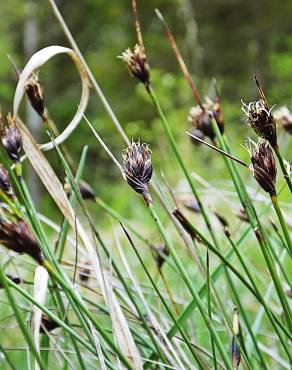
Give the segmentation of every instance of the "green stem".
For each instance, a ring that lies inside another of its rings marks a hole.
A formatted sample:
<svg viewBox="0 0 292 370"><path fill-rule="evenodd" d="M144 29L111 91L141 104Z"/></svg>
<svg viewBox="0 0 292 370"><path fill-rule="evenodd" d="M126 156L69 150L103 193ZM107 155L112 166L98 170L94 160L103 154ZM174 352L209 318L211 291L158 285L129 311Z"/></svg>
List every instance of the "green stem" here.
<svg viewBox="0 0 292 370"><path fill-rule="evenodd" d="M200 208L201 213L204 219L206 225L214 243L218 249L220 247L206 211L201 201L192 179L186 167L178 149L177 144L172 131L168 122L161 107L156 95L151 85L147 90L161 119L164 129L167 135L174 153L181 168L186 178L194 196L197 201Z"/></svg>
<svg viewBox="0 0 292 370"><path fill-rule="evenodd" d="M83 312L92 322L96 329L101 335L105 341L117 355L123 363L128 369L133 370L133 367L125 356L116 345L106 332L102 329L100 325L96 319L84 304L74 290L69 288L63 280L59 276L49 261L45 260L43 263L44 266L53 277L67 293L69 293L75 303L81 308Z"/></svg>
<svg viewBox="0 0 292 370"><path fill-rule="evenodd" d="M288 250L290 257L292 257L292 244L288 229L280 207L278 202L278 198L275 194L275 196L271 196L272 203L277 214L282 230L287 244Z"/></svg>
<svg viewBox="0 0 292 370"><path fill-rule="evenodd" d="M201 314L207 326L211 336L213 337L219 352L224 362L227 369L232 370L232 366L220 339L206 311L197 291L193 288L193 284L182 263L177 254L173 245L164 229L164 228L154 209L153 204L149 204L148 208L151 215L156 224L161 235L164 240L175 263L189 290L198 307Z"/></svg>
<svg viewBox="0 0 292 370"><path fill-rule="evenodd" d="M285 179L289 188L291 193L292 193L292 184L289 175L287 171L282 157L278 145L274 150L278 159L279 163L283 173Z"/></svg>
<svg viewBox="0 0 292 370"><path fill-rule="evenodd" d="M32 351L39 365L42 370L45 370L45 367L43 363L39 353L36 348L35 345L34 341L20 312L19 308L12 293L10 289L9 282L10 282L7 278L1 267L0 268L0 281L6 292L9 301L12 308L14 312L19 326L26 340L29 347Z"/></svg>

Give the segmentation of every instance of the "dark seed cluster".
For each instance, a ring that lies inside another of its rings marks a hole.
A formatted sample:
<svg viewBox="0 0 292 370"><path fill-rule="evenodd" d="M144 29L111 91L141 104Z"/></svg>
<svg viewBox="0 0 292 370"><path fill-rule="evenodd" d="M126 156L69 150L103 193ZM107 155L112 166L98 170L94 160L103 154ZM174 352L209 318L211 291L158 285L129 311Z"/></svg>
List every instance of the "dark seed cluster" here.
<svg viewBox="0 0 292 370"><path fill-rule="evenodd" d="M151 162L151 151L148 145L144 143L140 145L140 142L133 142L123 153L123 167L127 182L136 192L141 194L145 196L145 195L149 193L148 188L148 184L151 179L153 170Z"/></svg>
<svg viewBox="0 0 292 370"><path fill-rule="evenodd" d="M150 82L150 68L148 63L147 62L144 47L137 44L134 48L133 52L129 47L125 52L124 51L120 57L122 60L126 62L128 69L130 74L135 77L143 83L146 87L149 86Z"/></svg>
<svg viewBox="0 0 292 370"><path fill-rule="evenodd" d="M268 141L264 140L260 140L251 151L251 163L250 168L254 177L261 187L267 192L271 195L276 195L276 187L275 189L277 170L275 160L272 149Z"/></svg>
<svg viewBox="0 0 292 370"><path fill-rule="evenodd" d="M247 123L253 128L257 135L268 141L273 148L276 148L277 144L277 138L276 125L275 120L268 106L266 101L259 99L258 101L252 102L248 104L243 103L242 109L247 117Z"/></svg>

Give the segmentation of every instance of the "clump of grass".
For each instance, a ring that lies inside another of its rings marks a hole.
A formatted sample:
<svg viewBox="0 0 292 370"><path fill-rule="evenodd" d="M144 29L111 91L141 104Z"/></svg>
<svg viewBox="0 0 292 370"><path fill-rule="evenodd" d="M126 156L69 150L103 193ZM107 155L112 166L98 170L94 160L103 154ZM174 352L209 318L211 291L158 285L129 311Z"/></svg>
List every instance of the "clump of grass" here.
<svg viewBox="0 0 292 370"><path fill-rule="evenodd" d="M181 369L220 369L259 368L268 369L289 368L292 358L289 346L292 339L291 288L288 269L292 253L290 230L279 197L283 188L280 184L273 152L278 158L286 184L290 188L291 183L280 152L274 118L258 80L259 100L244 106L250 124L261 139L250 147L251 164L244 162L233 153L228 140L228 124L223 117L224 111L216 84L216 100L202 99L195 85L173 35L161 13L157 11L182 72L194 95L196 107L191 110L191 122L194 126L189 135L221 156L236 195L242 223L238 223L232 202L224 195L210 211L200 185L185 162L183 152L179 149L174 132L155 92L139 21L136 1L132 1L137 44L132 52L129 48L122 56L131 75L144 85L146 94L160 120L175 160L173 166L179 168L188 185L191 202L178 202L176 191L165 174L161 178L152 166L151 156L159 157L159 153L150 149L147 136L131 143L86 63L54 1L50 0L53 11L72 48L50 47L39 52L48 59L59 53L67 53L73 60L81 76L83 87L81 102L69 130L60 135L44 103L44 89L36 78L36 71L27 72L29 66L37 61L38 52L19 75L14 114L8 116L9 126L2 131L2 147L0 153L0 244L6 248L0 270L0 287L9 305L6 320L16 319L21 338L15 337L15 348L20 347L29 365L42 369L51 368L57 361L58 367L116 369L168 368ZM75 164L63 141L73 132L83 117L97 140L121 173L123 191L132 188L144 203L143 219L130 220L126 210L120 214L103 200L106 194L101 194L82 179L86 169L87 146L81 153L79 165ZM89 80L127 146L117 158L84 114L88 98ZM34 203L22 172L22 161L29 160L64 218L60 225L39 212ZM44 147L39 147L20 118L18 108L24 92L44 123L43 128L50 142ZM265 202L264 208L253 198L238 168L240 164L257 180L251 183L254 189L258 183ZM66 180L63 186L40 149L54 149ZM10 367L18 368L6 341L4 335L0 342L0 350ZM96 209L112 221L105 231L94 218ZM278 220L269 222L268 213L273 206ZM17 271L17 278L6 271L8 267ZM39 326L34 327L29 324L39 322ZM224 189L216 188L221 195Z"/></svg>

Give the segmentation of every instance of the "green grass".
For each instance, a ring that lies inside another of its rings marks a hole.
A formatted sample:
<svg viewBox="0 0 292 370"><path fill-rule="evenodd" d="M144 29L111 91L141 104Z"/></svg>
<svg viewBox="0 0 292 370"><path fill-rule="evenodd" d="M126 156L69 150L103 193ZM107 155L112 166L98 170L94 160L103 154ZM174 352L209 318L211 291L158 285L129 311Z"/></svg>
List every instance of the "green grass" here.
<svg viewBox="0 0 292 370"><path fill-rule="evenodd" d="M159 93L159 78L151 87L147 86L145 93L145 104L151 104L161 138L159 147L152 149L154 173L148 190L154 202L146 201L128 185L120 161L121 155L115 155L109 138L100 138L98 127L86 119L96 137L96 151L106 150L108 165L116 171L118 183L95 189L98 195L94 201L85 201L78 190L80 179L86 176L88 163L86 137L78 164L71 168L74 161L64 143L54 147L55 156L49 157L70 186L70 197L66 197L56 174L40 151L34 147L36 158L30 157L32 167L41 162L48 172L40 175L58 218L43 210L44 217L40 217L40 207L32 201L33 197L24 177L18 175L3 147L1 151L1 162L7 167L17 198L10 200L2 189L0 193L1 201L14 213L16 224L21 218L27 223L44 256L43 266L49 272L49 282L44 301L39 301L34 294L34 275L38 264L29 256L31 251L21 255L3 248L7 242L2 237L0 279L0 302L1 308L0 369L48 368L53 369L123 369L236 369L230 348L233 339L240 346L241 360L238 369L271 369L288 368L291 361L291 300L285 291L291 280L291 225L288 221L291 199L291 195L282 173L278 170L277 199L272 198L257 186L250 172L230 159L214 151L211 156L221 169L214 177L205 161L205 154L210 148L191 146L188 137L164 108ZM91 73L57 8L50 0L54 13L93 87L127 146L130 141ZM240 146L245 137L237 137L227 121L223 136L214 120L212 124L219 149L248 160ZM57 328L40 334L39 344L33 333L34 305L57 324ZM163 243L169 252L159 270L154 248ZM44 132L53 144L58 134L50 121L43 125ZM200 206L200 212L195 213L183 207L186 199L196 200ZM29 151L34 144L20 123L25 150ZM233 318L235 306L239 311L240 331L236 332ZM21 284L17 285L6 277L6 273L12 273L22 278ZM240 208L246 209L247 221L240 220L237 215ZM216 212L226 218L228 224L223 227L216 216ZM79 276L86 269L90 279L85 281ZM284 139L284 148L289 140L287 135ZM140 137L141 141L148 142L147 137ZM120 154L126 145L120 144ZM15 247L19 241L14 237Z"/></svg>

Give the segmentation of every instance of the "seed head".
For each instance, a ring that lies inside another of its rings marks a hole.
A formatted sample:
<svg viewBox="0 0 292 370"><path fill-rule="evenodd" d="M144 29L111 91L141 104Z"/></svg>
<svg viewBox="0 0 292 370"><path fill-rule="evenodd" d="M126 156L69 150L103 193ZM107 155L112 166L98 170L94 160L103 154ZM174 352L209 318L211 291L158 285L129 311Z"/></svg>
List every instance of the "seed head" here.
<svg viewBox="0 0 292 370"><path fill-rule="evenodd" d="M95 200L96 196L96 194L94 190L88 183L83 180L81 180L79 185L79 189L82 199L87 200Z"/></svg>
<svg viewBox="0 0 292 370"><path fill-rule="evenodd" d="M268 141L273 148L277 148L277 138L276 125L275 120L271 112L272 109L269 109L267 102L262 99L257 100L259 101L251 102L248 104L242 103L242 109L247 117L247 122L254 130L259 136Z"/></svg>
<svg viewBox="0 0 292 370"><path fill-rule="evenodd" d="M15 199L15 194L13 189L11 183L10 179L9 174L6 168L3 164L0 164L0 188L11 200Z"/></svg>
<svg viewBox="0 0 292 370"><path fill-rule="evenodd" d="M205 103L204 105L206 110L210 112L213 112L215 119L221 133L225 132L224 131L224 120L223 113L221 107L220 101L218 100L219 98L215 101L211 100L208 96L206 97L205 98Z"/></svg>
<svg viewBox="0 0 292 370"><path fill-rule="evenodd" d="M0 243L7 248L17 253L27 253L39 263L42 264L44 259L40 249L39 245L25 221L13 213L13 211L7 208L7 205L3 203L0 203Z"/></svg>
<svg viewBox="0 0 292 370"><path fill-rule="evenodd" d="M145 51L144 47L138 44L136 44L133 51L129 48L124 52L122 54L119 58L126 62L130 75L135 77L139 80L147 87L149 86L150 82L150 68L148 63L147 63Z"/></svg>
<svg viewBox="0 0 292 370"><path fill-rule="evenodd" d="M89 278L91 274L90 266L90 262L86 260L85 265L80 268L79 275L80 280L84 283L88 282Z"/></svg>
<svg viewBox="0 0 292 370"><path fill-rule="evenodd" d="M274 113L274 117L276 121L277 124L281 124L285 131L292 135L292 114L288 109L287 107L282 107L275 111Z"/></svg>
<svg viewBox="0 0 292 370"><path fill-rule="evenodd" d="M95 200L96 196L96 194L94 190L88 183L83 180L81 180L79 184L79 191L81 196L83 200ZM65 182L64 185L64 191L69 197L72 191L70 184L67 182Z"/></svg>
<svg viewBox="0 0 292 370"><path fill-rule="evenodd" d="M261 187L272 196L276 194L276 187L275 189L276 182L276 178L277 170L273 152L270 145L268 141L264 140L259 140L258 144L253 144L255 148L249 148L250 153L251 157L251 161L250 168L254 177Z"/></svg>
<svg viewBox="0 0 292 370"><path fill-rule="evenodd" d="M8 155L13 162L19 162L20 160L20 155L22 148L22 138L19 130L17 126L14 118L9 114L7 118L8 123L8 127L4 127L2 123L1 132L2 130L1 135L3 146L4 146L6 150Z"/></svg>
<svg viewBox="0 0 292 370"><path fill-rule="evenodd" d="M31 105L41 118L44 119L46 118L45 112L44 99L44 94L42 86L39 83L36 75L34 73L29 80L27 82L25 87L26 89L26 93L30 102Z"/></svg>
<svg viewBox="0 0 292 370"><path fill-rule="evenodd" d="M189 136L191 143L198 146L199 145L201 145L201 142L197 140L194 136L195 136L202 140L204 140L205 136L203 132L197 128L196 127L192 127L187 131L193 136Z"/></svg>
<svg viewBox="0 0 292 370"><path fill-rule="evenodd" d="M189 112L188 121L194 125L196 129L202 131L203 135L209 137L213 141L216 136L212 125L211 118L212 114L214 115L216 122L221 133L225 132L224 131L224 121L220 103L216 101L216 102L212 101L209 97L206 97L204 102L202 106L198 105L191 108ZM201 136L195 133L195 135L201 138Z"/></svg>
<svg viewBox="0 0 292 370"><path fill-rule="evenodd" d="M16 277L10 274L6 274L6 277L13 282L18 285L21 283L21 279L18 277ZM3 287L1 283L0 284L0 289L4 288Z"/></svg>
<svg viewBox="0 0 292 370"><path fill-rule="evenodd" d="M198 241L200 244L201 240L199 236L198 236L196 231L192 225L182 212L177 208L175 208L172 212L172 213L179 222L184 229L190 236L192 239Z"/></svg>
<svg viewBox="0 0 292 370"><path fill-rule="evenodd" d="M153 170L151 162L151 151L148 145L144 143L140 145L140 142L133 142L123 153L123 167L126 177L128 184L137 192L147 198L149 195L148 184L151 179Z"/></svg>
<svg viewBox="0 0 292 370"><path fill-rule="evenodd" d="M54 321L49 317L45 314L43 314L42 317L41 324L40 333L46 333L46 331L50 332L56 328L60 327L59 326L59 324Z"/></svg>
<svg viewBox="0 0 292 370"><path fill-rule="evenodd" d="M241 210L240 208L236 215L241 221L248 222L248 218L245 210L241 208Z"/></svg>

